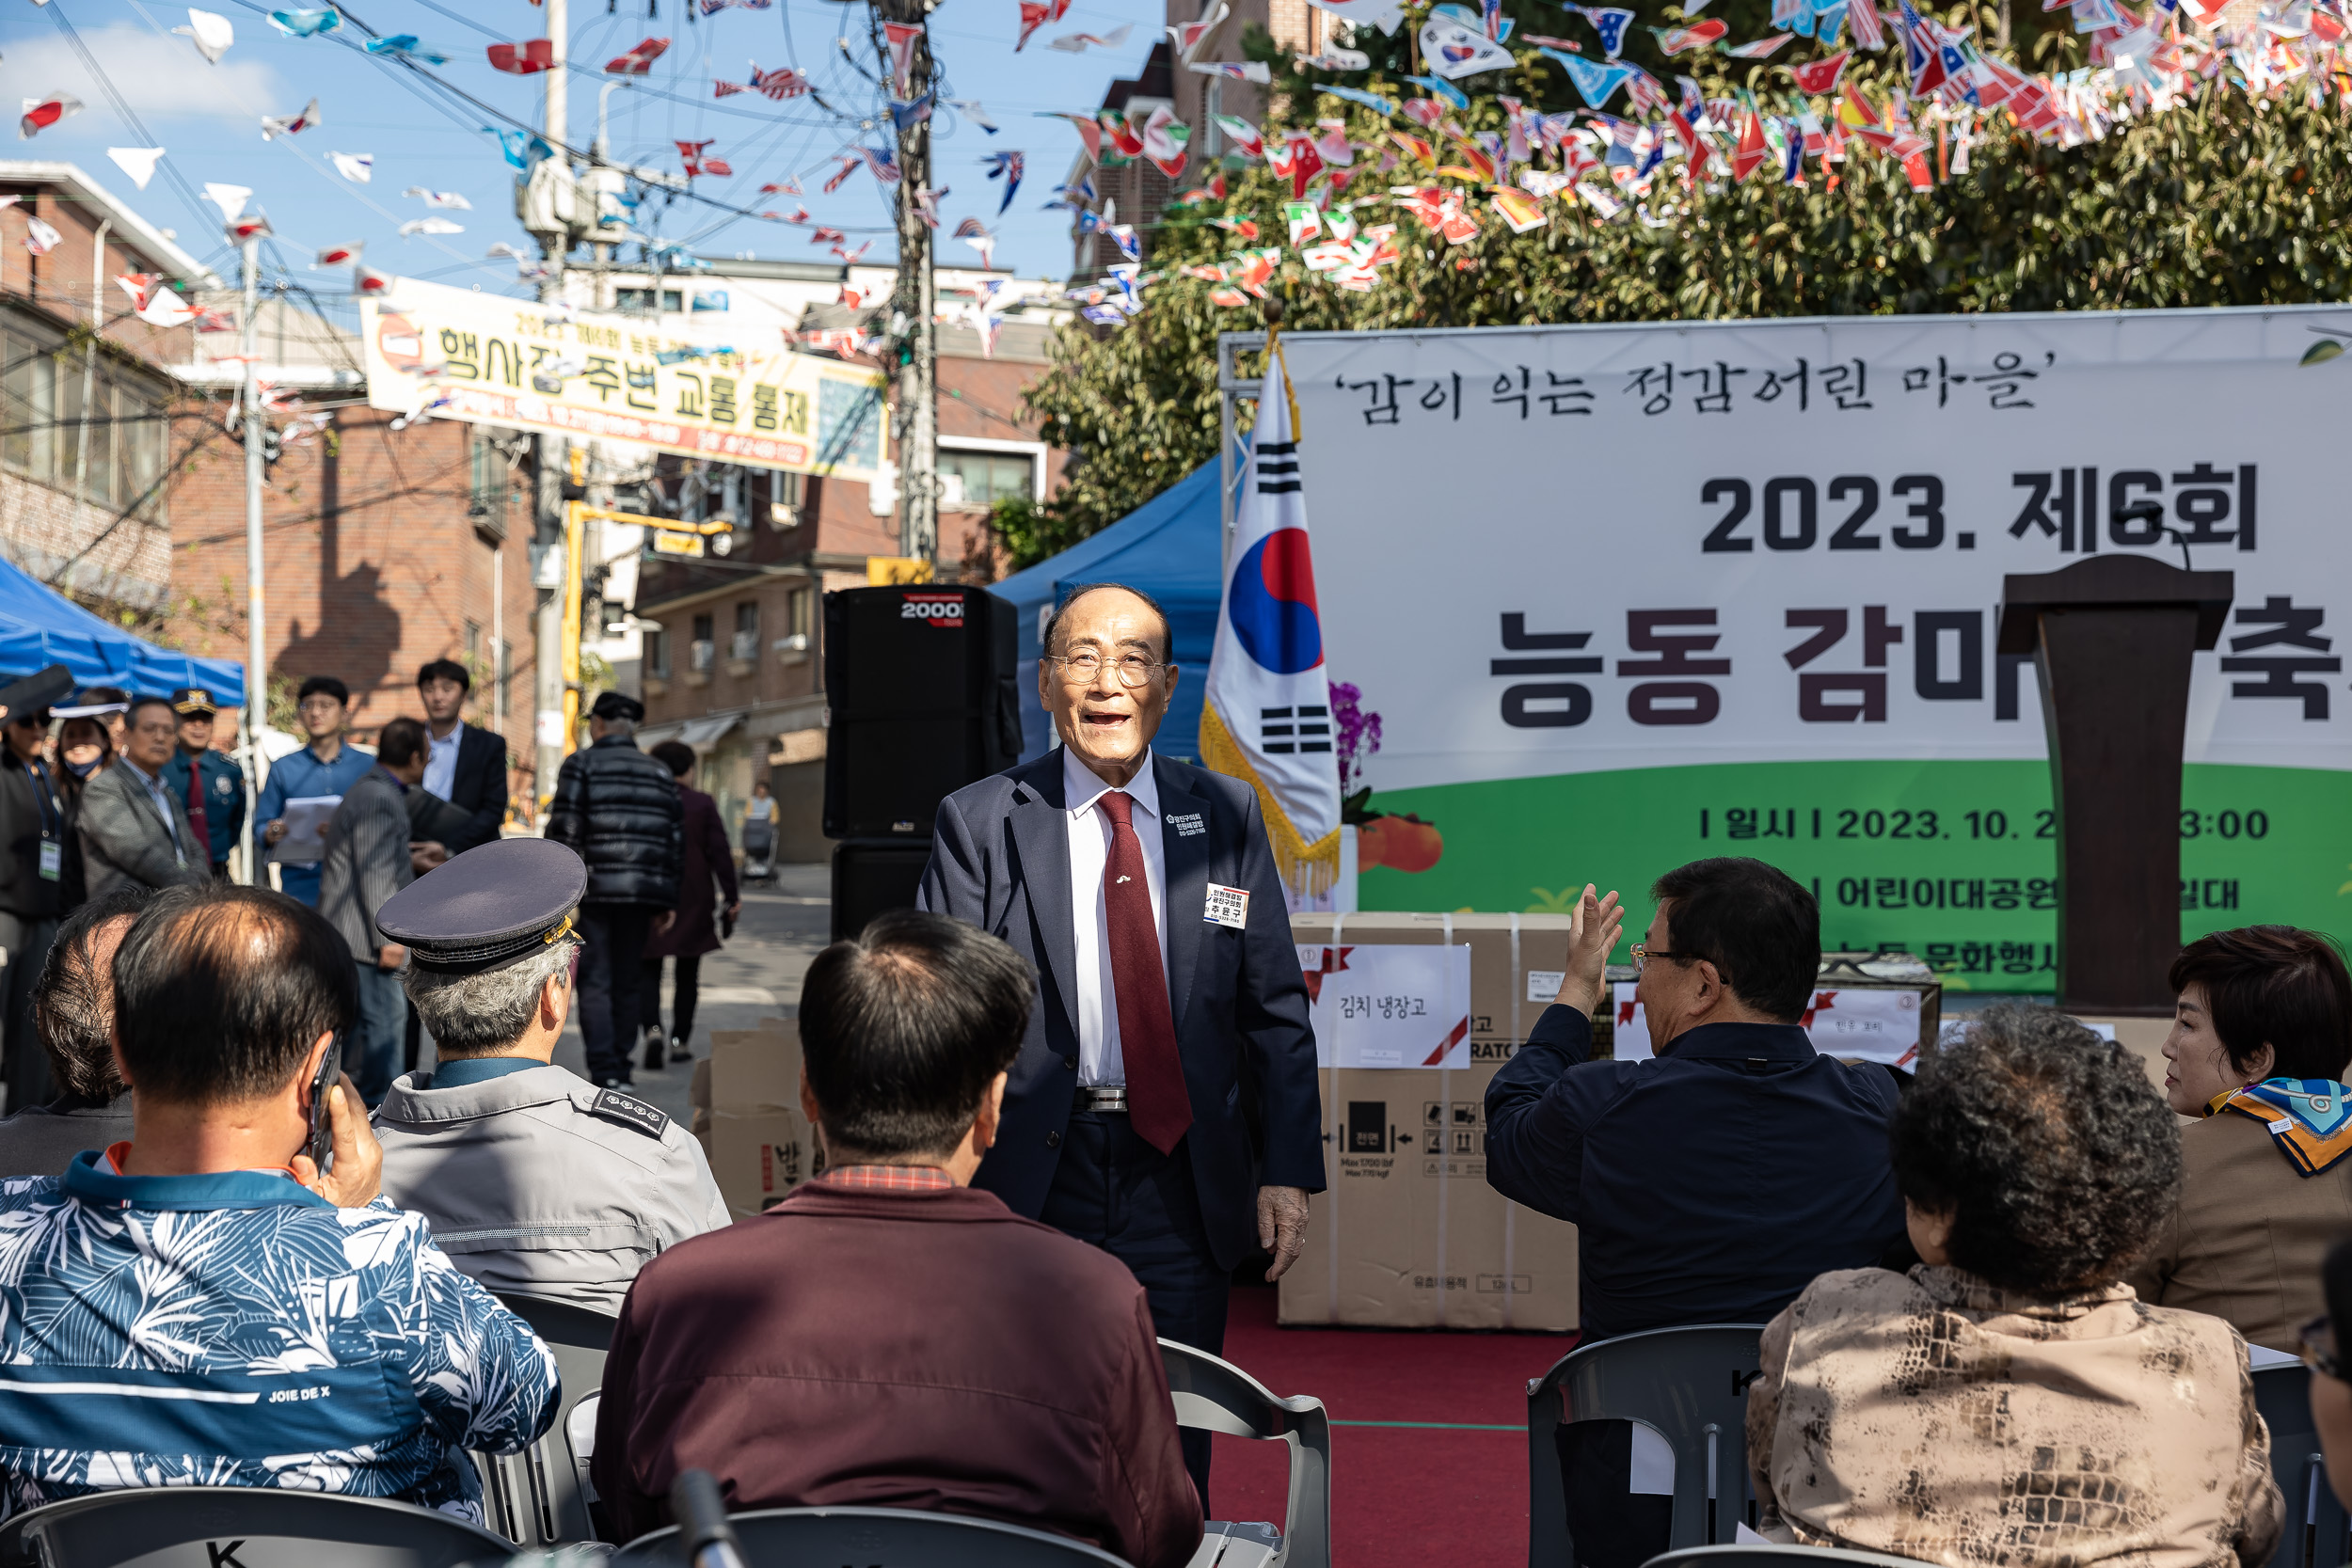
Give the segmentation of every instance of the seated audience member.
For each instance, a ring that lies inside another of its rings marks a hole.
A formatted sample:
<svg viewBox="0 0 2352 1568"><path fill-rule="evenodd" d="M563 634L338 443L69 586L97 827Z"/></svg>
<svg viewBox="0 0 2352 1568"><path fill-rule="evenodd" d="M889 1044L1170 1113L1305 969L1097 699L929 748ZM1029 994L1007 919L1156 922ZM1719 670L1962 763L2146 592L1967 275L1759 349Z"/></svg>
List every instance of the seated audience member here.
<svg viewBox="0 0 2352 1568"><path fill-rule="evenodd" d="M2343 1080L2352 1057L2352 976L2329 938L2274 924L2212 933L2186 945L2169 969L2177 1017L2163 1050L2168 1065L2164 1094L2176 1113L2201 1118L2179 1131L2185 1179L2149 1252L2125 1277L2144 1301L2215 1314L2230 1323L2251 1342L2292 1354L2297 1327L2323 1310L2320 1265L2329 1246L2352 1229L2352 1094Z"/></svg>
<svg viewBox="0 0 2352 1568"><path fill-rule="evenodd" d="M145 889L125 888L83 905L62 922L32 992L32 1023L59 1093L47 1103L24 1109L0 1121L0 1176L60 1176L76 1152L108 1147L133 1133L132 1103L115 1064L111 1037L115 1013L111 966L116 948L151 896Z"/></svg>
<svg viewBox="0 0 2352 1568"><path fill-rule="evenodd" d="M1587 1341L1680 1323L1760 1323L1786 1306L1819 1273L1875 1263L1902 1235L1902 1221L1886 1156L1886 1121L1897 1101L1896 1078L1883 1066L1851 1067L1817 1053L1798 1021L1810 1004L1820 955L1816 900L1787 875L1758 860L1724 858L1697 861L1660 879L1651 891L1658 906L1644 944L1633 949L1654 1059L1590 1061L1593 1012L1605 999L1604 965L1620 929L1616 901L1585 890L1558 1001L1538 1019L1526 1046L1495 1074L1486 1092L1488 1182L1507 1197L1579 1226L1583 1334Z"/></svg>
<svg viewBox="0 0 2352 1568"><path fill-rule="evenodd" d="M2324 1453L2330 1486L2340 1502L2352 1509L2352 1367L2341 1358L2335 1323L2352 1323L2352 1240L2338 1242L2326 1256L2321 1280L2328 1310L2326 1318L2302 1325L2299 1351L2311 1371L2310 1401Z"/></svg>
<svg viewBox="0 0 2352 1568"><path fill-rule="evenodd" d="M995 1136L1006 1077L1025 1029L1033 982L1025 963L1002 941L943 915L905 910L879 916L859 938L826 948L806 972L800 1008L803 1108L820 1130L827 1168L765 1213L678 1246L645 1267L624 1307L602 1386L592 1475L623 1540L667 1523L663 1498L682 1469L711 1470L735 1509L834 1505L892 1506L985 1517L1089 1540L1140 1568L1171 1568L1186 1561L1201 1538L1200 1506L1183 1462L1170 1395L1142 1288L1117 1259L1013 1212L968 1182Z"/></svg>
<svg viewBox="0 0 2352 1568"><path fill-rule="evenodd" d="M400 1499L479 1520L480 1482L463 1449L516 1452L548 1426L559 1405L556 1369L545 1345L435 1247L424 1220L376 1198L379 1153L349 1077L326 1089L332 1156L324 1175L309 1154L312 1082L326 1053L357 1014L351 966L341 938L318 913L278 893L209 883L159 895L122 938L113 962L117 1066L134 1093L131 1139L76 1155L62 1176L0 1184L0 1227L13 1248L0 1283L0 1513L123 1485L221 1484L298 1488Z"/></svg>
<svg viewBox="0 0 2352 1568"><path fill-rule="evenodd" d="M459 1267L492 1291L527 1291L615 1313L640 1268L669 1246L728 1224L729 1214L694 1137L654 1107L615 1090L600 1089L550 1061L574 1001L572 913L586 885L586 868L574 851L540 838L512 838L467 851L391 897L375 916L385 935L410 952L405 990L439 1052L434 1069L399 1078L375 1114L387 1197L427 1217L437 1242Z"/></svg>
<svg viewBox="0 0 2352 1568"><path fill-rule="evenodd" d="M2145 1247L2182 1178L2174 1120L2135 1058L2054 1009L2006 1005L1987 1009L1965 1036L1928 1061L1894 1115L1890 1149L1918 1263L1905 1275L1871 1268L1824 1274L1764 1331L1760 1376L1750 1387L1746 1446L1768 1538L1881 1552L1959 1567L2074 1568L2104 1562L2206 1568L2263 1564L2279 1540L2283 1511L2241 1338L2217 1317L2139 1303L2121 1276Z"/></svg>

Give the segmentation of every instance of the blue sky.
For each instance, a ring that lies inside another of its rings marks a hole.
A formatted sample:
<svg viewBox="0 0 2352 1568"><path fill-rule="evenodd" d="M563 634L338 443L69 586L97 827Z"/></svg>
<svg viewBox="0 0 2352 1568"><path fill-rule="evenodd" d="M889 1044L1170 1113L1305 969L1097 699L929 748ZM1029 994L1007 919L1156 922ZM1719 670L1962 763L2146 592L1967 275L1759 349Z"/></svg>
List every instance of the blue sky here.
<svg viewBox="0 0 2352 1568"><path fill-rule="evenodd" d="M214 182L251 187L280 238L276 261L300 276L314 247L361 239L370 266L398 274L515 292L513 262L482 258L497 240L532 249L513 216L512 176L480 110L432 92L399 66L361 53L358 27L302 40L278 34L260 8L211 0L235 25L235 43L215 65L168 29L187 24L186 10L146 0L54 0L45 8L11 0L0 20L0 89L8 104L63 90L84 101L85 112L12 147L10 157L72 161L225 275L232 260L214 208L193 204L163 168L142 194L106 156L107 147L158 145L191 190ZM873 261L892 256L889 196L862 169L831 197L818 193L839 150L889 135L824 114L807 97L775 103L753 92L714 100L712 80L746 81L751 68L798 67L847 115L881 116L882 95L846 63L834 39L848 33L860 64L872 70L865 5L830 0L775 0L771 10L730 9L688 23L682 0L609 0L618 10L573 0L570 87L570 140L584 149L595 133L601 64L649 36L674 40L649 75L612 93L611 136L616 160L675 171L675 140L712 139L734 176L695 181L697 191L753 211L805 203L815 222L850 230L850 245L871 237ZM977 254L948 235L961 218L976 214L999 233L996 264L1057 277L1069 268L1068 214L1040 211L1078 150L1072 127L1037 112L1090 108L1115 76L1135 74L1158 33L1160 9L1149 0L1078 0L1016 55L1018 0L946 0L930 23L950 96L980 100L1000 133L940 117L935 182L947 187L938 255L943 264L974 264ZM535 126L543 114L542 77L516 77L490 69L485 47L543 35L544 11L524 0L361 0L349 15L385 35L413 33L450 62L432 71L455 88ZM658 195L641 209L641 226L707 255L832 261L805 229L737 217L683 198L664 209ZM996 217L1001 190L980 167L987 152L1025 151L1028 173L1011 210ZM1053 52L1045 40L1067 31L1107 32L1124 22L1136 24L1120 51ZM58 13L63 12L152 141L142 140L69 44ZM323 122L290 138L263 141L260 117L295 115L315 95ZM354 185L334 173L327 152L373 154L373 181ZM400 237L400 222L434 214L464 225L461 234ZM472 210L437 212L402 193L413 185L465 196ZM348 289L348 269L322 269L310 285L327 297ZM759 185L798 176L806 198L761 197Z"/></svg>

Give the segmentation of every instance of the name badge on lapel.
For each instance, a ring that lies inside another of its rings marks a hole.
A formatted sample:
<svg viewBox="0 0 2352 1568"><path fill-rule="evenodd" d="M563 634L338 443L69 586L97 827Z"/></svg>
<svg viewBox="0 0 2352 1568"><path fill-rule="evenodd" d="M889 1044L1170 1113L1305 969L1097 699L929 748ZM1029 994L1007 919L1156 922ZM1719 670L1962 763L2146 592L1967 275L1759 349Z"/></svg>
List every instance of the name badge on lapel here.
<svg viewBox="0 0 2352 1568"><path fill-rule="evenodd" d="M1179 837L1196 836L1207 832L1201 815L1198 813L1180 815L1165 814L1165 821L1168 826L1174 828Z"/></svg>
<svg viewBox="0 0 2352 1568"><path fill-rule="evenodd" d="M1246 929L1250 894L1248 890L1219 885L1212 882L1206 888L1205 922L1235 929Z"/></svg>

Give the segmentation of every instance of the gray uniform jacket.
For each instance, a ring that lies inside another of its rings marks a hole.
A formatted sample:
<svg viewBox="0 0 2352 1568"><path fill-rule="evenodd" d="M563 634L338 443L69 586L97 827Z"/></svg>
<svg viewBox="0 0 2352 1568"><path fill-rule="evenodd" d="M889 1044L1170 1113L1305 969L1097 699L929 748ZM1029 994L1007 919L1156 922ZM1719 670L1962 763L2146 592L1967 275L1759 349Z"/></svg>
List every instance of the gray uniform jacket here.
<svg viewBox="0 0 2352 1568"><path fill-rule="evenodd" d="M210 864L192 863L186 848L194 843L183 802L167 793L175 819L168 832L156 806L126 762L119 761L89 781L83 793L77 819L86 865L87 896L96 899L126 884L153 889L209 880Z"/></svg>
<svg viewBox="0 0 2352 1568"><path fill-rule="evenodd" d="M616 1314L639 1269L671 1245L730 1224L730 1215L696 1139L662 1113L632 1097L598 1088L564 1068L549 1065L460 1087L420 1090L421 1073L398 1078L373 1118L383 1150L382 1193L396 1205L426 1215L436 1242L461 1271L493 1291L527 1291Z"/></svg>
<svg viewBox="0 0 2352 1568"><path fill-rule="evenodd" d="M409 817L401 783L379 765L349 785L329 822L324 844L318 909L343 937L358 963L373 965L384 942L373 919L383 904L415 879L409 852Z"/></svg>

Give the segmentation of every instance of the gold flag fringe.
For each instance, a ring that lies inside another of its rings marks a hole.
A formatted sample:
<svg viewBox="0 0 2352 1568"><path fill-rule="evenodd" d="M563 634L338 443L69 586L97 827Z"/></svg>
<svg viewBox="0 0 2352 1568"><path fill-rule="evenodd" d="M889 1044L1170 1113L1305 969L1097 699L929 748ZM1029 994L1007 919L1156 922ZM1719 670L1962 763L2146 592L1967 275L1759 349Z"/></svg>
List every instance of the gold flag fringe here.
<svg viewBox="0 0 2352 1568"><path fill-rule="evenodd" d="M1226 728L1214 705L1204 704L1200 730L1201 761L1211 770L1248 782L1258 796L1271 848L1280 876L1295 890L1310 897L1327 893L1337 880L1340 867L1340 831L1337 827L1311 844L1306 843L1240 746Z"/></svg>

